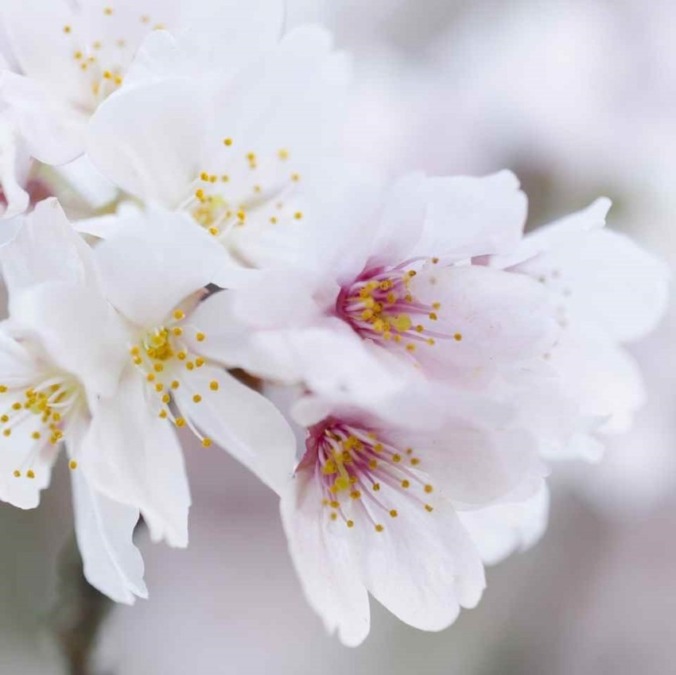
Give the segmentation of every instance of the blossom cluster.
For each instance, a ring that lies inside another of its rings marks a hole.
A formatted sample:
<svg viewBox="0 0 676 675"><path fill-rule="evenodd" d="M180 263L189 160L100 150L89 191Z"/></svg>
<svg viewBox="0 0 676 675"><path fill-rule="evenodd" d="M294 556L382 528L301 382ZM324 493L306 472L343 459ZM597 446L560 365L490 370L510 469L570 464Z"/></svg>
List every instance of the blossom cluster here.
<svg viewBox="0 0 676 675"><path fill-rule="evenodd" d="M508 170L484 177L431 177L416 172L388 182L340 159L341 120L349 92L349 61L318 25L285 31L282 1L136 0L6 0L0 9L0 171L3 204L1 268L8 295L8 315L0 328L0 499L21 508L36 508L62 447L71 468L76 532L88 582L120 603L147 596L142 559L132 537L141 518L154 541L186 547L191 498L179 436L184 432L230 453L279 495L282 522L303 590L310 604L346 645L360 644L369 632L369 593L408 625L440 631L480 600L485 584L484 567L534 543L545 529L548 505L546 477L561 458L600 459L603 435L625 431L644 398L639 372L623 346L652 330L666 306L665 267L623 235L603 229L610 202L603 197L578 213L524 235L527 199Z"/></svg>

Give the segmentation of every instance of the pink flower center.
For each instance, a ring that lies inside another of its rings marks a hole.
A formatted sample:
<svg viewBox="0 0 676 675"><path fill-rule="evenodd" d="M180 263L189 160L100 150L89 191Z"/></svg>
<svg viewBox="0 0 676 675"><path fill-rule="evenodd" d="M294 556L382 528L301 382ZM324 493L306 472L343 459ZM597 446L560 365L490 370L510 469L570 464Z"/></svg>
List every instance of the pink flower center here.
<svg viewBox="0 0 676 675"><path fill-rule="evenodd" d="M408 262L393 268L380 267L367 270L360 275L355 282L341 290L336 303L337 314L351 325L356 332L363 337L383 344L396 345L404 348L409 352L415 352L418 346L435 346L437 339L462 341L461 333L449 334L435 329L435 323L439 321L441 306L439 302L425 303L418 300L411 291L411 282L418 273L410 267L412 263Z"/></svg>
<svg viewBox="0 0 676 675"><path fill-rule="evenodd" d="M395 502L403 498L411 500L431 514L433 507L425 499L435 491L420 468L421 461L413 448L398 448L375 432L331 417L309 429L306 444L307 450L299 468L313 470L322 488L322 505L327 508L331 521L343 520L349 529L354 527L356 522L367 523L378 533L384 530L383 519L399 517Z"/></svg>

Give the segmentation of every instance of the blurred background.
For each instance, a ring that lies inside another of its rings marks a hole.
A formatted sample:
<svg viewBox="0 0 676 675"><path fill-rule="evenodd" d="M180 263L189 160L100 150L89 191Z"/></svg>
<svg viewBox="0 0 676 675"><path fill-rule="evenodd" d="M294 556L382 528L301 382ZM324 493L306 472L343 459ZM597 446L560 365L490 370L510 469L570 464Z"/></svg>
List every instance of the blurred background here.
<svg viewBox="0 0 676 675"><path fill-rule="evenodd" d="M422 634L404 626L374 604L373 631L365 646L351 651L325 635L320 622L305 603L286 552L275 499L223 452L192 447L187 451L194 497L190 550L176 552L141 539L152 600L112 610L95 654L99 672L114 675L253 674L422 673L433 675L657 675L675 672L676 614L676 312L672 311L656 334L631 349L644 370L649 398L630 434L613 439L601 466L561 466L554 477L550 527L540 545L488 571L488 589L478 609L464 613L452 628L440 634ZM289 24L320 19L335 32L338 45L354 54L356 79L345 142L348 156L391 174L417 168L432 173L485 174L508 166L518 174L531 201L531 226L585 206L600 193L613 199L610 226L630 233L674 268L676 260L676 2L666 0L291 0ZM55 609L68 612L58 592L56 559L70 535L72 521L67 473L63 466L38 512L23 512L0 505L0 674L64 674L52 635Z"/></svg>

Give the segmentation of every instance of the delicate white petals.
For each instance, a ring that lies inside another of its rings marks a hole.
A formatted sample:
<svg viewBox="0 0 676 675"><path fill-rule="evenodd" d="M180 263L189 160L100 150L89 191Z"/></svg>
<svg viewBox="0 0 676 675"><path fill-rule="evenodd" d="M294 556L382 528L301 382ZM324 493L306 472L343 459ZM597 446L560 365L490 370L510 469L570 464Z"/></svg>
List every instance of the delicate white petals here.
<svg viewBox="0 0 676 675"><path fill-rule="evenodd" d="M143 579L144 565L140 553L133 543L133 533L139 517L138 509L115 502L96 492L87 481L80 471L73 471L72 478L76 536L83 561L85 577L90 584L115 601L127 604L133 604L137 597L147 598L148 593Z"/></svg>
<svg viewBox="0 0 676 675"><path fill-rule="evenodd" d="M459 512L460 521L471 537L473 542L478 549L485 564L492 565L499 563L514 552L527 550L540 540L547 526L549 509L549 492L544 482L535 495L524 501L506 501L487 506L480 509Z"/></svg>
<svg viewBox="0 0 676 675"><path fill-rule="evenodd" d="M55 165L65 164L81 155L84 150L87 118L85 114L70 106L68 102L54 95L32 79L6 71L0 74L0 95L8 104L12 119L17 126L28 151L35 158L45 163Z"/></svg>
<svg viewBox="0 0 676 675"><path fill-rule="evenodd" d="M37 336L53 362L59 369L77 376L83 384L96 394L109 396L114 393L122 370L127 361L126 336L118 316L96 289L82 285L64 282L42 283L25 291L13 305L12 321Z"/></svg>
<svg viewBox="0 0 676 675"><path fill-rule="evenodd" d="M138 87L131 87L109 98L98 110L91 120L88 137L88 151L93 162L104 176L126 191L147 201L155 201L170 207L177 207L187 197L191 183L198 177L205 139L205 130L209 125L208 99L202 83L188 78L173 78Z"/></svg>
<svg viewBox="0 0 676 675"><path fill-rule="evenodd" d="M72 228L56 199L48 199L38 204L33 212L23 219L23 224L18 234L9 245L0 250L0 261L2 265L3 276L10 295L10 313L12 310L11 303L28 287L45 282L60 281L86 285L94 283L91 259L91 252L83 240Z"/></svg>
<svg viewBox="0 0 676 675"><path fill-rule="evenodd" d="M145 382L134 372L130 372L122 380L116 398L103 400L95 412L90 431L83 444L81 467L95 488L110 498L139 508L154 541L164 540L172 546L185 547L188 541L187 522L190 498L182 452L175 434L168 421L159 418L149 405L144 390Z"/></svg>
<svg viewBox="0 0 676 675"><path fill-rule="evenodd" d="M639 339L653 329L664 314L667 305L669 273L665 265L621 234L598 229L582 233L570 233L565 239L559 229L563 225L547 228L537 239L538 245L548 247L538 256L520 265L517 269L543 281L545 285L557 298L562 308L564 318L568 321L600 326L615 340L623 342ZM556 243L555 247L548 242L551 237Z"/></svg>
<svg viewBox="0 0 676 675"><path fill-rule="evenodd" d="M383 531L377 532L365 523L360 530L355 524L354 537L361 537L358 553L365 584L374 597L404 622L423 630L437 631L446 628L457 618L461 607L474 607L480 599L485 583L482 564L469 538L452 509L440 503L430 514L416 501L398 493L384 484L381 489L383 503L396 507L397 517L386 522Z"/></svg>
<svg viewBox="0 0 676 675"><path fill-rule="evenodd" d="M508 253L516 247L520 241L527 210L527 199L519 189L519 182L511 172L504 171L484 178L464 177L435 178L427 179L426 196L428 207L424 230L420 239L411 252L412 256L437 256L451 260L461 260L477 256Z"/></svg>
<svg viewBox="0 0 676 675"><path fill-rule="evenodd" d="M146 213L124 219L117 231L99 244L94 252L105 294L113 305L126 317L138 326L151 328L161 324L171 310L189 295L210 283L227 263L223 251L206 232L195 226L186 215L151 209Z"/></svg>
<svg viewBox="0 0 676 675"><path fill-rule="evenodd" d="M278 493L286 485L294 469L296 454L296 439L289 426L275 406L262 395L241 383L226 371L209 365L205 365L180 375L182 384L174 393L180 411L208 438L222 447L255 473L267 485Z"/></svg>
<svg viewBox="0 0 676 675"><path fill-rule="evenodd" d="M9 118L6 111L0 111L0 190L6 205L1 217L5 219L9 219L26 210L29 204L29 196L24 188L28 165L28 158L18 137L16 126ZM3 231L8 227L6 223L2 223ZM2 237L5 238L4 231Z"/></svg>
<svg viewBox="0 0 676 675"><path fill-rule="evenodd" d="M322 619L328 632L337 632L340 639L346 646L357 646L367 637L370 627L370 615L368 595L353 559L349 537L328 529L321 513L321 494L314 475L300 471L281 499L280 505L282 520L289 544L289 549L307 600Z"/></svg>

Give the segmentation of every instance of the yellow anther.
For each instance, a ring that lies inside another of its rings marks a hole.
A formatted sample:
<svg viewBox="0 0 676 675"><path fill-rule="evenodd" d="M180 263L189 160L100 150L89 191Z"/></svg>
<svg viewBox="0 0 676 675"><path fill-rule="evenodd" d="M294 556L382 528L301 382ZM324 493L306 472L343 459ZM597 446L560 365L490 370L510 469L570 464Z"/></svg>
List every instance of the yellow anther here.
<svg viewBox="0 0 676 675"><path fill-rule="evenodd" d="M347 527L350 528L354 527L354 521L350 520L347 520L346 523Z"/></svg>
<svg viewBox="0 0 676 675"><path fill-rule="evenodd" d="M168 394L164 394L161 399L164 404L168 404L170 402L171 398L172 397Z"/></svg>
<svg viewBox="0 0 676 675"><path fill-rule="evenodd" d="M36 478L35 477L35 474L33 470L28 470L26 473L27 478L32 479Z"/></svg>
<svg viewBox="0 0 676 675"><path fill-rule="evenodd" d="M424 507L426 511L431 513L433 511L433 507L431 505L427 504L426 503Z"/></svg>
<svg viewBox="0 0 676 675"><path fill-rule="evenodd" d="M409 488L410 486L410 481L406 479L403 479L401 482L401 487L405 489Z"/></svg>
<svg viewBox="0 0 676 675"><path fill-rule="evenodd" d="M228 175L225 174L221 176L221 181L225 183L229 182L230 179Z"/></svg>
<svg viewBox="0 0 676 675"><path fill-rule="evenodd" d="M457 333L455 334L454 335L454 339L457 341L462 341L463 337L461 333Z"/></svg>
<svg viewBox="0 0 676 675"><path fill-rule="evenodd" d="M169 416L168 415L167 411L163 409L163 410L160 411L159 416L161 419L165 419Z"/></svg>
<svg viewBox="0 0 676 675"><path fill-rule="evenodd" d="M399 515L398 514L397 510L393 509L389 511L389 515L393 518L395 518Z"/></svg>
<svg viewBox="0 0 676 675"><path fill-rule="evenodd" d="M337 513L333 512L330 515L331 520L333 521L337 520L338 516Z"/></svg>
<svg viewBox="0 0 676 675"><path fill-rule="evenodd" d="M16 411L21 410L22 406L21 403L17 402L16 402L12 404L12 409Z"/></svg>
<svg viewBox="0 0 676 675"><path fill-rule="evenodd" d="M72 31L72 27L69 25L65 25L63 28L63 32L67 34L70 34Z"/></svg>
<svg viewBox="0 0 676 675"><path fill-rule="evenodd" d="M236 215L237 215L238 220L241 222L245 222L247 217L245 211L241 210L239 210Z"/></svg>
<svg viewBox="0 0 676 675"><path fill-rule="evenodd" d="M177 326L172 329L173 336L179 337L183 334L183 330L181 327Z"/></svg>
<svg viewBox="0 0 676 675"><path fill-rule="evenodd" d="M210 389L213 391L217 391L219 388L219 382L215 380L212 380L209 385Z"/></svg>
<svg viewBox="0 0 676 675"><path fill-rule="evenodd" d="M278 152L278 156L280 160L285 161L289 159L290 155L289 151L286 149L280 149Z"/></svg>
<svg viewBox="0 0 676 675"><path fill-rule="evenodd" d="M416 348L416 346L414 343L410 343L406 345L406 349L407 351L412 353L415 352Z"/></svg>
<svg viewBox="0 0 676 675"><path fill-rule="evenodd" d="M441 308L441 303L439 302L434 302L432 305L433 309L438 310Z"/></svg>
<svg viewBox="0 0 676 675"><path fill-rule="evenodd" d="M204 448L208 448L212 446L212 440L208 438L204 437L206 438L203 438L201 443Z"/></svg>
<svg viewBox="0 0 676 675"><path fill-rule="evenodd" d="M0 393L6 393L8 389L6 385L0 385Z"/></svg>
<svg viewBox="0 0 676 675"><path fill-rule="evenodd" d="M340 507L340 503L337 501L333 500L329 502L330 507L336 509Z"/></svg>
<svg viewBox="0 0 676 675"><path fill-rule="evenodd" d="M429 319L434 321L438 320L438 315L434 312L430 312L428 315Z"/></svg>
<svg viewBox="0 0 676 675"><path fill-rule="evenodd" d="M299 182L301 179L301 175L298 173L293 173L291 176L291 180L294 182Z"/></svg>
<svg viewBox="0 0 676 675"><path fill-rule="evenodd" d="M269 221L272 225L273 223L273 225L278 223L278 219L274 216L269 219Z"/></svg>
<svg viewBox="0 0 676 675"><path fill-rule="evenodd" d="M195 335L195 339L199 342L205 341L206 337L205 333L201 332L197 332Z"/></svg>
<svg viewBox="0 0 676 675"><path fill-rule="evenodd" d="M393 462L397 463L401 461L402 457L400 456L402 455L396 454L392 456L392 458Z"/></svg>
<svg viewBox="0 0 676 675"><path fill-rule="evenodd" d="M384 528L385 527L381 524L376 524L375 527L375 531L381 533L379 532L383 532Z"/></svg>
<svg viewBox="0 0 676 675"><path fill-rule="evenodd" d="M200 173L200 179L203 181L209 181L210 177L210 176L206 171L205 173L204 171Z"/></svg>
<svg viewBox="0 0 676 675"><path fill-rule="evenodd" d="M439 260L439 258L437 257L433 257L431 260L433 264L438 264Z"/></svg>
<svg viewBox="0 0 676 675"><path fill-rule="evenodd" d="M219 235L221 233L220 232L219 228L215 226L211 226L208 230L211 235L215 237Z"/></svg>
<svg viewBox="0 0 676 675"><path fill-rule="evenodd" d="M109 6L107 7L105 7L103 11L104 15L109 16L111 16L113 13L113 8Z"/></svg>
<svg viewBox="0 0 676 675"><path fill-rule="evenodd" d="M202 399L201 395L197 394L196 393L193 397L193 402L195 403L199 403L203 400Z"/></svg>
<svg viewBox="0 0 676 675"><path fill-rule="evenodd" d="M379 491L381 486L380 485L379 483L374 483L372 487L373 490L375 491Z"/></svg>
<svg viewBox="0 0 676 675"><path fill-rule="evenodd" d="M38 440L42 437L41 436L40 432L36 431L31 435L34 440Z"/></svg>
<svg viewBox="0 0 676 675"><path fill-rule="evenodd" d="M13 472L13 476L17 478L21 477L21 472L18 470L14 470Z"/></svg>
<svg viewBox="0 0 676 675"><path fill-rule="evenodd" d="M378 464L377 460L374 459L369 461L369 468L374 469L376 469L378 465Z"/></svg>
<svg viewBox="0 0 676 675"><path fill-rule="evenodd" d="M193 362L192 361L188 361L185 365L186 369L190 371L194 370L195 366Z"/></svg>
<svg viewBox="0 0 676 675"><path fill-rule="evenodd" d="M225 138L223 141L224 145L228 147L232 146L233 142L232 138Z"/></svg>
<svg viewBox="0 0 676 675"><path fill-rule="evenodd" d="M148 373L146 377L146 380L149 382L153 382L156 378L155 374L153 373Z"/></svg>
<svg viewBox="0 0 676 675"><path fill-rule="evenodd" d="M195 360L195 366L199 368L205 365L205 359L202 357L197 357Z"/></svg>
<svg viewBox="0 0 676 675"><path fill-rule="evenodd" d="M105 70L107 71L104 71L103 76L104 79L112 79L113 75L112 74L109 70Z"/></svg>
<svg viewBox="0 0 676 675"><path fill-rule="evenodd" d="M413 458L409 461L412 466L416 466L420 464L420 460L417 458Z"/></svg>
<svg viewBox="0 0 676 675"><path fill-rule="evenodd" d="M179 351L176 356L178 360L184 360L188 357L187 356L186 352L182 351Z"/></svg>
<svg viewBox="0 0 676 675"><path fill-rule="evenodd" d="M297 220L301 220L303 217L303 213L299 211L294 214L294 218Z"/></svg>
<svg viewBox="0 0 676 675"><path fill-rule="evenodd" d="M180 385L180 382L177 380L173 380L171 383L171 388L174 389L178 389Z"/></svg>
<svg viewBox="0 0 676 675"><path fill-rule="evenodd" d="M361 492L357 490L350 492L350 497L353 499L360 499L361 497Z"/></svg>
<svg viewBox="0 0 676 675"><path fill-rule="evenodd" d="M434 489L432 485L428 484L427 483L424 487L425 494L426 493L432 493Z"/></svg>
<svg viewBox="0 0 676 675"><path fill-rule="evenodd" d="M69 463L69 468L72 470L74 470L78 468L78 463L75 459L71 459Z"/></svg>
<svg viewBox="0 0 676 675"><path fill-rule="evenodd" d="M81 60L83 57L83 53L79 50L74 53L74 59L77 60Z"/></svg>
<svg viewBox="0 0 676 675"><path fill-rule="evenodd" d="M154 371L158 373L163 371L164 369L164 367L162 363L155 363L153 366Z"/></svg>
<svg viewBox="0 0 676 675"><path fill-rule="evenodd" d="M254 185L253 188L254 193L259 194L262 192L262 187L259 185Z"/></svg>
<svg viewBox="0 0 676 675"><path fill-rule="evenodd" d="M175 420L175 425L180 428L184 427L186 424L186 422L184 418L183 418L180 417Z"/></svg>

